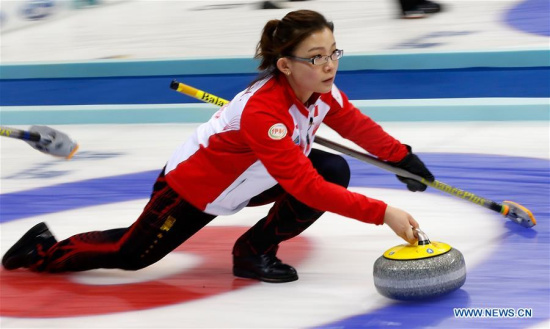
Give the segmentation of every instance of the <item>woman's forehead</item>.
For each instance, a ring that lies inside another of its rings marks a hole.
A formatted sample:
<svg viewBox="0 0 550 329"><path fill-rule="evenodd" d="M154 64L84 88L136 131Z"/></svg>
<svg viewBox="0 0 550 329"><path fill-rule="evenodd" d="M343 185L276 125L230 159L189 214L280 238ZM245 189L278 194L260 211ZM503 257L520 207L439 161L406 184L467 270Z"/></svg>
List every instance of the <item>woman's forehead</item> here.
<svg viewBox="0 0 550 329"><path fill-rule="evenodd" d="M323 29L324 30L314 32L306 38L298 45L297 50L308 52L312 52L322 50L326 50L334 47L336 43L334 36L331 30L327 28Z"/></svg>

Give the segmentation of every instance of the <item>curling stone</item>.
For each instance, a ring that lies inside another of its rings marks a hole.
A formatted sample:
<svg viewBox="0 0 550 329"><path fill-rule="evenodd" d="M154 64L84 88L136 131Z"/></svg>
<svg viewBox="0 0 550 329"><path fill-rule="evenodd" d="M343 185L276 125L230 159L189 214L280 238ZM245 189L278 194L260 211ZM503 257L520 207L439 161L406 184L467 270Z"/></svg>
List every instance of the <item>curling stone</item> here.
<svg viewBox="0 0 550 329"><path fill-rule="evenodd" d="M418 242L413 245L407 244L396 246L388 250L374 262L374 284L379 293L389 298L400 300L410 300L423 299L440 296L458 289L464 284L466 277L466 268L464 258L460 251L442 242L430 242L425 233L417 228Z"/></svg>

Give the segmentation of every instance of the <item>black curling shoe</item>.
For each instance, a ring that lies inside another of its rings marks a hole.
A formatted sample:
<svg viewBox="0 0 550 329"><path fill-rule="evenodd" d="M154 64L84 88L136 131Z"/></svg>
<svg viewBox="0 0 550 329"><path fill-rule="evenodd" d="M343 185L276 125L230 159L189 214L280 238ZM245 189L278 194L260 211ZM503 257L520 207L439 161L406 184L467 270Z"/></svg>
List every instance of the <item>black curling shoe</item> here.
<svg viewBox="0 0 550 329"><path fill-rule="evenodd" d="M422 2L418 4L417 9L421 10L427 14L431 14L440 12L442 11L442 7L440 4L436 3L426 0L427 1L422 1Z"/></svg>
<svg viewBox="0 0 550 329"><path fill-rule="evenodd" d="M266 282L273 283L281 283L294 281L298 280L298 275L296 270L292 266L285 264L273 254L263 254L261 255L243 257L233 257L233 274L238 277L255 279Z"/></svg>
<svg viewBox="0 0 550 329"><path fill-rule="evenodd" d="M38 250L46 251L54 245L57 241L51 233L45 223L41 222L33 227L18 240L5 254L2 259L2 264L5 269L12 270L23 267L28 267L37 261L38 254Z"/></svg>

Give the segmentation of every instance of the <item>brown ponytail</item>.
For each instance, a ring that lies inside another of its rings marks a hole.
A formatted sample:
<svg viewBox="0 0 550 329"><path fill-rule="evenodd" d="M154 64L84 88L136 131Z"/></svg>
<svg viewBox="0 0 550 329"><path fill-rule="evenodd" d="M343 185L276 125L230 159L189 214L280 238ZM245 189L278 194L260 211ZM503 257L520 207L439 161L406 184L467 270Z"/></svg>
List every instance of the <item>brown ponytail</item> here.
<svg viewBox="0 0 550 329"><path fill-rule="evenodd" d="M270 75L279 75L276 65L278 59L285 56L291 55L297 46L305 39L315 32L328 28L332 31L334 31L333 23L326 20L324 16L317 12L309 10L299 10L290 12L281 20L271 20L267 22L263 29L260 41L258 42L254 58L260 59L260 63L258 67L260 75L253 83Z"/></svg>
<svg viewBox="0 0 550 329"><path fill-rule="evenodd" d="M255 59L262 59L258 68L261 72L267 70L276 62L279 57L279 49L276 49L277 43L275 36L280 20L270 20L265 25L262 33L261 38L257 45L255 55Z"/></svg>

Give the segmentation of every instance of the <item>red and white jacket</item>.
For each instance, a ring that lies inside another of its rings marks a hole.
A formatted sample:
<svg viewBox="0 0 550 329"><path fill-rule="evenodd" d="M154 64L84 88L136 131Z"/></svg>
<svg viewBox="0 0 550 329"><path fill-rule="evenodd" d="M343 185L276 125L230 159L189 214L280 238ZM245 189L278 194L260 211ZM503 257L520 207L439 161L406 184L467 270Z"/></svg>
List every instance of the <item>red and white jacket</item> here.
<svg viewBox="0 0 550 329"><path fill-rule="evenodd" d="M368 223L382 224L387 205L382 201L370 198L324 180L316 171L307 157L311 150L316 131L323 122L340 134L383 160L399 162L407 153L407 149L372 120L363 114L349 102L346 95L333 86L331 93L313 95L314 102L307 108L298 100L285 77L265 78L238 94L231 102L215 113L209 121L199 126L192 136L175 151L169 160L165 170L167 182L180 196L199 209L212 215L227 215L235 213L247 205L250 199L277 184L300 201L315 209L332 212Z"/></svg>

